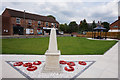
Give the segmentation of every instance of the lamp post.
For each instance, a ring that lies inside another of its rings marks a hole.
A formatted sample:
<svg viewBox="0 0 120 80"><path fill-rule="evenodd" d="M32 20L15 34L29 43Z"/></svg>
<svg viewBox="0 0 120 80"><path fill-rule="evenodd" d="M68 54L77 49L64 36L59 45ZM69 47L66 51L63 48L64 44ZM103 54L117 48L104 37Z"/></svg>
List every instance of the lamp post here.
<svg viewBox="0 0 120 80"><path fill-rule="evenodd" d="M25 9L24 11L24 36L26 33L26 27L25 16Z"/></svg>

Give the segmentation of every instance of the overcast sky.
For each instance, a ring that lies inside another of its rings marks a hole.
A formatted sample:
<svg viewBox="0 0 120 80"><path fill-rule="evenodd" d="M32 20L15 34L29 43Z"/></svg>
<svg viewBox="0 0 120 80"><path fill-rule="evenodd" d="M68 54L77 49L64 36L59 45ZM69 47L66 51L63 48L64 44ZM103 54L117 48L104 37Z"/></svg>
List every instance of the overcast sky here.
<svg viewBox="0 0 120 80"><path fill-rule="evenodd" d="M118 1L116 0L98 1L100 2L96 1L90 1L92 2L84 1L44 1L36 2L38 1L32 2L34 1L24 2L20 2L10 1L12 2L5 0L6 1L2 2L2 6L0 10L0 14L2 14L2 12L3 12L5 8L9 8L17 10L23 11L25 10L26 12L33 13L46 16L47 15L51 15L55 16L58 22L61 23L68 23L69 25L69 22L74 21L75 21L79 24L81 20L86 19L89 23L93 21L94 19L96 22L100 21L104 22L105 21L112 23L113 22L116 20L117 20L118 16Z"/></svg>

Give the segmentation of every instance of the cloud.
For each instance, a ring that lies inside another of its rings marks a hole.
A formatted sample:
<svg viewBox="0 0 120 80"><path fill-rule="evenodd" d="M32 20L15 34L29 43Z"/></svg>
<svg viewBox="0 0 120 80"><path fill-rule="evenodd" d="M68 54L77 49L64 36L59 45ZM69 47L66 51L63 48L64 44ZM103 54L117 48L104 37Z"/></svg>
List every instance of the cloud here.
<svg viewBox="0 0 120 80"><path fill-rule="evenodd" d="M88 23L89 22L92 22L94 19L97 23L97 21L105 21L110 22L110 23L115 21L117 19L118 13L118 8L117 4L118 4L116 0L108 2L83 2L82 0L80 1L76 1L78 2L73 1L69 1L55 2L48 1L44 2L46 1L40 2L4 2L2 3L2 7L1 14L2 12L6 7L11 8L16 10L20 10L22 11L26 10L26 12L35 13L35 14L44 15L51 15L55 16L58 22L63 23L69 23L71 21L75 21L79 24L81 20L86 19Z"/></svg>
<svg viewBox="0 0 120 80"><path fill-rule="evenodd" d="M113 0L111 0L4 0L1 2L109 2ZM117 0L117 1L118 1L119 0Z"/></svg>

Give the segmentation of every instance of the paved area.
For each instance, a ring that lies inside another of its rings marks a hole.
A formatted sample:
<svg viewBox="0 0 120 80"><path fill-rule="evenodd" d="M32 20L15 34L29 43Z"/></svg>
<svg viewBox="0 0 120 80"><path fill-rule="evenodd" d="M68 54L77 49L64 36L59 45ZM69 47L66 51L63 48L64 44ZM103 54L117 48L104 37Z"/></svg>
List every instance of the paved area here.
<svg viewBox="0 0 120 80"><path fill-rule="evenodd" d="M77 77L80 78L117 78L118 76L118 45L120 42L117 43L109 50L103 55L62 55L60 56L60 60L75 61L83 60L86 61L96 61L95 63L86 70L79 76ZM13 68L8 64L4 61L28 61L43 60L43 61L45 60L45 56L43 55L0 55L0 59L2 59L2 61L0 63L3 65L1 66L0 67L0 73L2 70L2 74L1 72L0 75L2 78L25 78L25 77Z"/></svg>

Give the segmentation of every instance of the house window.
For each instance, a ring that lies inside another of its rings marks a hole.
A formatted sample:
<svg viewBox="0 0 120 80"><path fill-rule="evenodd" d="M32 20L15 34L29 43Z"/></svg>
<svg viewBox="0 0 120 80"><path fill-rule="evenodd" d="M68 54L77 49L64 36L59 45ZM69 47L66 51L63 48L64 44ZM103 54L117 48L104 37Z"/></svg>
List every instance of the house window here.
<svg viewBox="0 0 120 80"><path fill-rule="evenodd" d="M26 29L26 34L34 34L34 30L29 28Z"/></svg>
<svg viewBox="0 0 120 80"><path fill-rule="evenodd" d="M9 31L4 29L4 32L8 32Z"/></svg>
<svg viewBox="0 0 120 80"><path fill-rule="evenodd" d="M5 31L8 32L8 30Z"/></svg>
<svg viewBox="0 0 120 80"><path fill-rule="evenodd" d="M118 28L118 26L113 26L113 28Z"/></svg>
<svg viewBox="0 0 120 80"><path fill-rule="evenodd" d="M19 24L20 24L20 18L16 18L16 23Z"/></svg>
<svg viewBox="0 0 120 80"><path fill-rule="evenodd" d="M38 27L41 23L40 20L39 22L38 20Z"/></svg>
<svg viewBox="0 0 120 80"><path fill-rule="evenodd" d="M55 24L51 23L52 26Z"/></svg>
<svg viewBox="0 0 120 80"><path fill-rule="evenodd" d="M28 20L28 24L31 25L32 25L32 20Z"/></svg>
<svg viewBox="0 0 120 80"><path fill-rule="evenodd" d="M48 22L46 22L46 26L48 26Z"/></svg>
<svg viewBox="0 0 120 80"><path fill-rule="evenodd" d="M53 25L55 24L51 23L51 27L53 27Z"/></svg>
<svg viewBox="0 0 120 80"><path fill-rule="evenodd" d="M55 26L56 28L56 23L54 24Z"/></svg>

